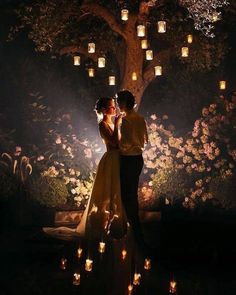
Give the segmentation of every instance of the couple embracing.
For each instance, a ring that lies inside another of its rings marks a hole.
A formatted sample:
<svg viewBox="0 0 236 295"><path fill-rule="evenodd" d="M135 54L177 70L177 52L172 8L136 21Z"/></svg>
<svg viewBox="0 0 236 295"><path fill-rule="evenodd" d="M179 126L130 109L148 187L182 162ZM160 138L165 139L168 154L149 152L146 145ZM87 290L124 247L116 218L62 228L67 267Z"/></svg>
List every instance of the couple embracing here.
<svg viewBox="0 0 236 295"><path fill-rule="evenodd" d="M148 139L146 124L144 118L134 110L135 103L135 99L131 92L126 90L118 92L116 96L118 106L121 114L117 115L115 99L103 97L98 100L95 107L97 114L103 116L99 123L99 131L107 150L101 159L99 163L91 195L88 203L81 220L76 229L60 228L55 229L54 233L60 234L66 236L74 235L85 236L89 239L103 238L106 234L115 239L120 239L126 235L127 231L127 221L130 226L133 233L134 239L140 249L144 250L145 246L138 213L138 198L137 194L138 188L139 178L143 165L143 160L142 153L144 146ZM44 231L50 234L50 229L44 229Z"/></svg>

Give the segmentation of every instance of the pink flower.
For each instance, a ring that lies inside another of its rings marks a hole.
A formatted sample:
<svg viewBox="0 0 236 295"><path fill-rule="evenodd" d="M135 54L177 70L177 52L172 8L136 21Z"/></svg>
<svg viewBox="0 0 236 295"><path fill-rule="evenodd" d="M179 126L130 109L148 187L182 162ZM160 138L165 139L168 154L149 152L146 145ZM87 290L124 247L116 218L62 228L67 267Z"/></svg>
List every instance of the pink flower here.
<svg viewBox="0 0 236 295"><path fill-rule="evenodd" d="M22 150L22 148L20 146L16 146L15 149L14 155L17 156L19 156L21 154Z"/></svg>
<svg viewBox="0 0 236 295"><path fill-rule="evenodd" d="M55 142L57 144L61 144L62 143L61 138L62 137L58 136Z"/></svg>

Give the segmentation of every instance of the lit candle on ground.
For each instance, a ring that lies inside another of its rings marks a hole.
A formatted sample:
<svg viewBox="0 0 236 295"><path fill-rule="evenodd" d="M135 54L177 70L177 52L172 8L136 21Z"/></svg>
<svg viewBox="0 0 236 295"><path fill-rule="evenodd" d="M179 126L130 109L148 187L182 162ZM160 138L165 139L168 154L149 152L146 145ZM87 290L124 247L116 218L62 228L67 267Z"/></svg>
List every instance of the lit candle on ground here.
<svg viewBox="0 0 236 295"><path fill-rule="evenodd" d="M177 292L177 285L176 281L172 280L171 282L170 280L170 284L169 293L173 294Z"/></svg>
<svg viewBox="0 0 236 295"><path fill-rule="evenodd" d="M100 242L99 245L98 251L101 253L104 253L105 252L105 248L106 244L104 242Z"/></svg>
<svg viewBox="0 0 236 295"><path fill-rule="evenodd" d="M80 285L80 274L78 273L74 273L73 278L73 285L77 285L76 286Z"/></svg>
<svg viewBox="0 0 236 295"><path fill-rule="evenodd" d="M146 258L144 262L144 269L146 270L150 270L151 268L151 260L148 258Z"/></svg>
<svg viewBox="0 0 236 295"><path fill-rule="evenodd" d="M83 250L83 249L79 247L77 250L77 257L80 258L81 258Z"/></svg>
<svg viewBox="0 0 236 295"><path fill-rule="evenodd" d="M140 285L141 275L140 273L134 273L133 284L134 285Z"/></svg>
<svg viewBox="0 0 236 295"><path fill-rule="evenodd" d="M87 259L86 258L85 266L85 270L89 272L92 271L93 264L93 260Z"/></svg>
<svg viewBox="0 0 236 295"><path fill-rule="evenodd" d="M128 287L128 295L132 294L133 287L134 286L130 284Z"/></svg>
<svg viewBox="0 0 236 295"><path fill-rule="evenodd" d="M67 268L67 259L65 258L61 258L60 263L60 267L63 271L64 270Z"/></svg>
<svg viewBox="0 0 236 295"><path fill-rule="evenodd" d="M123 249L121 254L122 256L122 258L124 261L127 255L127 251L124 249Z"/></svg>

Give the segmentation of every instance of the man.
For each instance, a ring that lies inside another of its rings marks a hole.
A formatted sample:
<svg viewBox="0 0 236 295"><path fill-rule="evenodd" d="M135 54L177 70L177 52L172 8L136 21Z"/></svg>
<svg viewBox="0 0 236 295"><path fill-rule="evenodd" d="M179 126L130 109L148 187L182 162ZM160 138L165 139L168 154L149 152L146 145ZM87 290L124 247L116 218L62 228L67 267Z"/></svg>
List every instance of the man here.
<svg viewBox="0 0 236 295"><path fill-rule="evenodd" d="M122 202L123 202L126 212L128 220L133 230L135 240L141 250L145 252L146 249L141 228L138 212L138 193L137 195L139 181L139 177L143 167L143 160L142 153L145 143L147 143L148 139L146 124L144 118L134 110L135 103L135 99L132 93L126 90L117 93L117 102L121 112L126 113L122 119L121 130L121 137L119 145L120 151L120 169L121 191Z"/></svg>

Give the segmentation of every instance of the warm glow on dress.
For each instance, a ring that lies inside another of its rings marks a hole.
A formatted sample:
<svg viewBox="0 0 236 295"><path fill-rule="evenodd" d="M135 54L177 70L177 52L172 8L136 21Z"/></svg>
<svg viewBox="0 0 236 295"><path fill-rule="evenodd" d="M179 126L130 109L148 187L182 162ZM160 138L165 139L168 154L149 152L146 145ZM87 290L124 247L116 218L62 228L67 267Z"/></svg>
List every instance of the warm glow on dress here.
<svg viewBox="0 0 236 295"><path fill-rule="evenodd" d="M129 12L128 9L122 9L121 12L121 20L125 21L129 20L128 19Z"/></svg>
<svg viewBox="0 0 236 295"><path fill-rule="evenodd" d="M189 48L187 47L182 47L181 51L182 57L188 57L189 53Z"/></svg>
<svg viewBox="0 0 236 295"><path fill-rule="evenodd" d="M137 36L140 37L144 37L145 35L145 26L143 25L138 25L137 28Z"/></svg>
<svg viewBox="0 0 236 295"><path fill-rule="evenodd" d="M88 44L88 53L95 53L95 43L91 43L93 42L89 43Z"/></svg>
<svg viewBox="0 0 236 295"><path fill-rule="evenodd" d="M74 64L75 66L79 66L80 64L80 56L74 56Z"/></svg>
<svg viewBox="0 0 236 295"><path fill-rule="evenodd" d="M166 22L164 21L158 21L157 25L158 33L165 33L166 31Z"/></svg>

